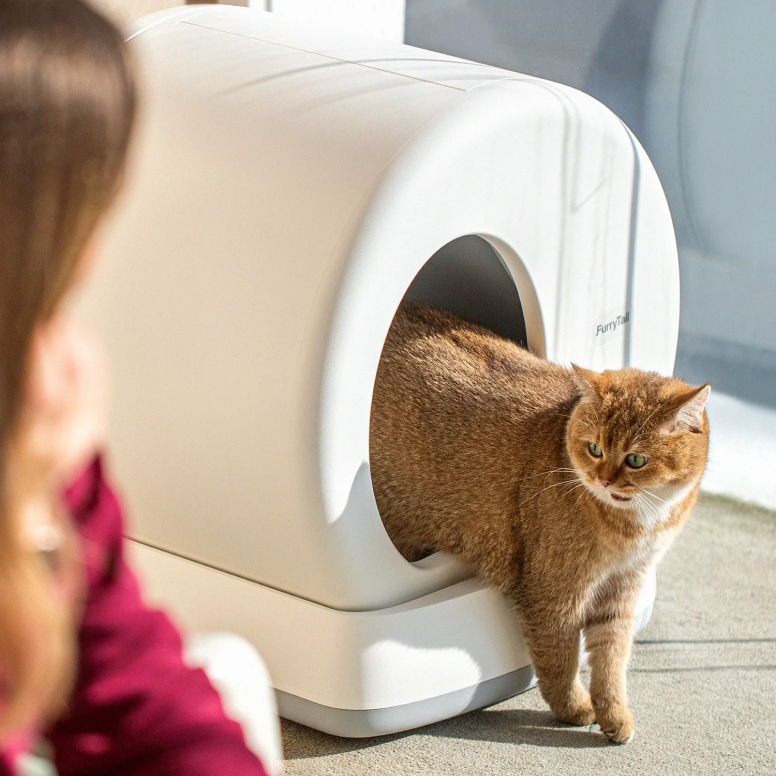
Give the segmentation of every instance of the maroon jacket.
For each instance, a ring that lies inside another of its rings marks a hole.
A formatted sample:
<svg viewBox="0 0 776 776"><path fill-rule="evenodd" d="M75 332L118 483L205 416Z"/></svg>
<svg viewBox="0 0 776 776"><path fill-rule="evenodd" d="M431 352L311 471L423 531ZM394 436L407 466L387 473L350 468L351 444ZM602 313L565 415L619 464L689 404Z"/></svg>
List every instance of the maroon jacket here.
<svg viewBox="0 0 776 776"><path fill-rule="evenodd" d="M54 747L56 768L62 776L266 776L259 759L247 749L241 727L226 717L219 696L202 670L189 668L183 663L181 637L166 615L143 604L137 580L124 559L122 514L119 502L103 477L101 461L97 458L67 491L66 501L82 539L88 585L85 610L79 633L80 656L78 677L66 717L44 735ZM9 772L0 759L0 776Z"/></svg>

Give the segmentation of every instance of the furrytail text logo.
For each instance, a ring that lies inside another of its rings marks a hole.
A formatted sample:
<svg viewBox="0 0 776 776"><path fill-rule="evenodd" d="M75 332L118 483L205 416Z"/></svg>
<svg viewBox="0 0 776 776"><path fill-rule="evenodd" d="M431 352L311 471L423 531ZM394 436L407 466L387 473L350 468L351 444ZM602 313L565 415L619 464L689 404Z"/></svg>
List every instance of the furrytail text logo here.
<svg viewBox="0 0 776 776"><path fill-rule="evenodd" d="M606 321L596 324L596 327L594 339L596 343L602 345L624 333L624 327L628 325L630 321L630 311L627 311L623 314L619 314L613 315Z"/></svg>

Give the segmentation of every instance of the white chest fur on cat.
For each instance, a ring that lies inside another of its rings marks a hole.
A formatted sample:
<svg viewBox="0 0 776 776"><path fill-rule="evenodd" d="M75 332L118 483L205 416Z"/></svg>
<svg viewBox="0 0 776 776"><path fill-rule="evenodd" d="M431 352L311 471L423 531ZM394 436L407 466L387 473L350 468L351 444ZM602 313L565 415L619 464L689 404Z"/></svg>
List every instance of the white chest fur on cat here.
<svg viewBox="0 0 776 776"><path fill-rule="evenodd" d="M249 9L192 6L151 16L139 24L131 43L143 74L143 103L128 184L105 235L103 262L81 307L105 340L113 376L112 463L131 509L136 559L155 598L166 602L189 628L239 631L255 644L268 662L283 715L338 735L370 735L407 729L500 700L531 685L532 674L516 621L505 602L442 553L410 565L391 545L377 512L369 474L369 410L381 347L402 297L428 302L502 332L552 360L600 369L631 365L669 374L673 367L679 315L678 266L670 215L655 172L635 138L609 110L573 88L408 47L287 25ZM655 594L651 577L640 610L643 625Z"/></svg>

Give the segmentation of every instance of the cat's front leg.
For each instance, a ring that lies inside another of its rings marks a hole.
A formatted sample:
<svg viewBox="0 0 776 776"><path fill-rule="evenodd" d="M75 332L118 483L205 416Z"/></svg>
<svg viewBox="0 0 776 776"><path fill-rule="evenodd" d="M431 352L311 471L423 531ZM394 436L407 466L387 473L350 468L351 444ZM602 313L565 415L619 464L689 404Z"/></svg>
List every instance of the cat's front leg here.
<svg viewBox="0 0 776 776"><path fill-rule="evenodd" d="M590 690L596 721L609 739L617 743L626 743L632 739L635 731L634 719L628 707L626 683L626 674L633 638L635 603L641 580L636 576L624 575L610 581L605 589L597 597L596 604L587 616L583 630L585 647L588 653L588 663L590 670Z"/></svg>
<svg viewBox="0 0 776 776"><path fill-rule="evenodd" d="M539 689L556 717L561 721L573 725L589 725L595 721L595 715L590 696L581 683L578 674L579 642L580 630L577 622L560 622L547 613L539 611L529 613L524 610L521 614L522 629L533 663Z"/></svg>

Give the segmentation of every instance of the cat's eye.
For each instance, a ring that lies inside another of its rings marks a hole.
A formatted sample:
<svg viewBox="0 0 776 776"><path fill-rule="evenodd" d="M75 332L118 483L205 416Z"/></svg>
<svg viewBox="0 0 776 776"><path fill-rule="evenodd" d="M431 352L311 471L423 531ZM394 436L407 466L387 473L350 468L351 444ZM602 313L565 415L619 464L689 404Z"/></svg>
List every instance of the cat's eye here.
<svg viewBox="0 0 776 776"><path fill-rule="evenodd" d="M629 454L626 458L626 462L630 468L638 469L646 465L648 459L644 456L639 454Z"/></svg>
<svg viewBox="0 0 776 776"><path fill-rule="evenodd" d="M602 457L603 452L599 445L593 442L588 444L588 450L592 456L598 458Z"/></svg>

